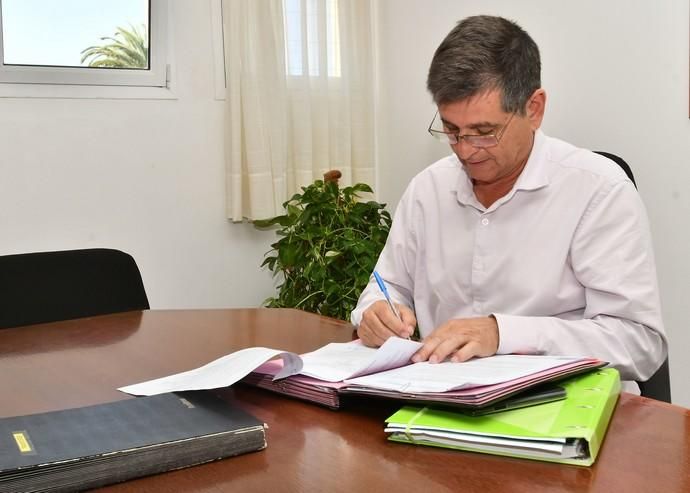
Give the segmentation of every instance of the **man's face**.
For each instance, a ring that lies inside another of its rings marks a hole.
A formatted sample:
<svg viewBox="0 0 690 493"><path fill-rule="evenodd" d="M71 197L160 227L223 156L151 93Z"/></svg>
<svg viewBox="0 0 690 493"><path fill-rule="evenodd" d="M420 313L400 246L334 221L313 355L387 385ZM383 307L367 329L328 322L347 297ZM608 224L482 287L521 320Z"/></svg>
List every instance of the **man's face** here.
<svg viewBox="0 0 690 493"><path fill-rule="evenodd" d="M534 131L541 125L545 96L541 89L535 93L527 104L527 115L505 113L501 108L501 94L498 89L476 95L466 99L445 104L439 106L439 114L447 132L457 132L461 135L499 134L501 138L497 146L486 148L473 147L463 139L451 147L462 163L470 177L477 184L492 184L518 175L528 158L532 147Z"/></svg>

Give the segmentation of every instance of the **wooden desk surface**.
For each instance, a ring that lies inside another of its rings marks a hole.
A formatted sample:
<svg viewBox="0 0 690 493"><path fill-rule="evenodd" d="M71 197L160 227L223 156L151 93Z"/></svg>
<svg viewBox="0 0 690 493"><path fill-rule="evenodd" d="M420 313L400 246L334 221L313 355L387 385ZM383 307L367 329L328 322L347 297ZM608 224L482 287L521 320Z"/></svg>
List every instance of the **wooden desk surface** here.
<svg viewBox="0 0 690 493"><path fill-rule="evenodd" d="M338 412L239 385L221 392L269 425L266 450L104 488L100 491L271 492L437 492L478 491L485 492L590 491L613 492L690 492L690 410L627 394L622 393L597 463L590 468L546 463L386 442L382 421L398 407L393 403L369 403ZM120 386L196 367L243 347L262 346L305 352L333 341L349 341L353 335L351 325L295 310L238 309L222 310L141 311L48 324L0 330L0 416L35 413L130 398L114 389Z"/></svg>

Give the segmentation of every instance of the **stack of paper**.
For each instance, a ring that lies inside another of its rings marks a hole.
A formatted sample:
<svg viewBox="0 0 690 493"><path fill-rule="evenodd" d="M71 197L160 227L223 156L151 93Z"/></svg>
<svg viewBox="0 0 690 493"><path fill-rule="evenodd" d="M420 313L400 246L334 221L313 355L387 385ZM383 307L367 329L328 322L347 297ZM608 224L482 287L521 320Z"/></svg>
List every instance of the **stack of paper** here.
<svg viewBox="0 0 690 493"><path fill-rule="evenodd" d="M275 375L282 369L281 361L271 361L261 366L241 381L246 383L294 397L319 403L332 408L340 408L342 396L351 395L369 395L419 403L441 404L458 407L477 408L488 406L521 392L529 390L542 383L557 380L601 367L605 364L598 359L518 355L501 355L475 359L462 363L418 363L374 374L332 382L299 374L283 379L276 379Z"/></svg>
<svg viewBox="0 0 690 493"><path fill-rule="evenodd" d="M566 389L567 397L560 401L475 417L456 412L428 407L406 406L388 419L385 430L393 441L422 445L426 445L525 458L559 462L581 465L591 465L596 459L620 391L619 373L614 369L604 369L569 379L559 384Z"/></svg>
<svg viewBox="0 0 690 493"><path fill-rule="evenodd" d="M137 477L168 471L265 448L266 444L263 423L241 410L231 406L219 397L202 391L132 399L74 409L0 419L0 492L35 491L72 491L98 487Z"/></svg>
<svg viewBox="0 0 690 493"><path fill-rule="evenodd" d="M421 343L398 338L390 338L378 349L366 347L359 341L329 344L313 352L302 355L264 348L249 348L218 359L200 368L155 380L121 388L122 391L138 395L151 395L155 393L227 386L239 381L335 408L339 407L341 396L347 394L374 395L409 401L444 403L457 406L482 407L539 384L599 367L605 364L598 359L555 356L502 355L475 359L464 363L444 362L436 364L425 362L411 364L411 357L421 347ZM282 360L267 361L280 354Z"/></svg>

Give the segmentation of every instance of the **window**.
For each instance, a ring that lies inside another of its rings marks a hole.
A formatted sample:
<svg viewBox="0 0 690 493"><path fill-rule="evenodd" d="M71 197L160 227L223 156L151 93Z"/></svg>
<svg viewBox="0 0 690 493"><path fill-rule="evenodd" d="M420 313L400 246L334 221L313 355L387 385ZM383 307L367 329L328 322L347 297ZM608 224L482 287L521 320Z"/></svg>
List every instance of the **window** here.
<svg viewBox="0 0 690 493"><path fill-rule="evenodd" d="M321 74L319 64L325 59L328 77L341 78L341 53L338 0L283 0L283 21L285 49L286 76L299 77L308 75L315 78ZM223 26L223 16L230 14L224 11L221 0L212 0L211 4L215 75L215 87L216 99L224 101L226 91L224 39ZM325 49L320 42L320 38L326 40Z"/></svg>
<svg viewBox="0 0 690 493"><path fill-rule="evenodd" d="M138 86L165 87L167 82L166 72L167 0L0 0L0 82L18 84L53 84L111 86Z"/></svg>
<svg viewBox="0 0 690 493"><path fill-rule="evenodd" d="M336 0L283 0L284 10L284 20L287 74L291 76L301 76L308 75L314 77L321 75L323 69L321 65L325 66L329 77L340 77L341 73L338 16L338 5ZM320 53L325 45L326 53Z"/></svg>

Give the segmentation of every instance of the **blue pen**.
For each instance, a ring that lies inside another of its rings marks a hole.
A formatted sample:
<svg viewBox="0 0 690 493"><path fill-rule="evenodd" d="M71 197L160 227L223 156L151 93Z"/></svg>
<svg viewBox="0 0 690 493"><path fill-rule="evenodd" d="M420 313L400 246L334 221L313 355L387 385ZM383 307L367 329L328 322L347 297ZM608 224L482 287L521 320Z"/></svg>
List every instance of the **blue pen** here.
<svg viewBox="0 0 690 493"><path fill-rule="evenodd" d="M400 315L398 311L392 302L384 282L376 270L373 274L381 291L382 291L391 310L399 320L402 320Z"/></svg>

